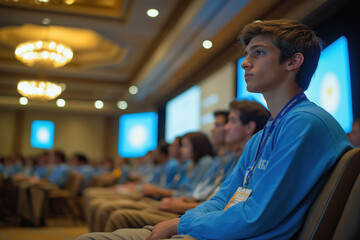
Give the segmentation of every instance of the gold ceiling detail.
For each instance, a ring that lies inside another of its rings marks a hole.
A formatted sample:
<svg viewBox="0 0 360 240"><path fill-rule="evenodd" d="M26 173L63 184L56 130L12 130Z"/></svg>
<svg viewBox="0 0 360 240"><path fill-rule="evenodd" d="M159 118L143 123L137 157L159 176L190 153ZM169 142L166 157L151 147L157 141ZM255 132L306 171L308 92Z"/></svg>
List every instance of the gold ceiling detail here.
<svg viewBox="0 0 360 240"><path fill-rule="evenodd" d="M132 7L134 0L16 0L0 0L0 5L19 8L24 8L49 12L50 11L63 13L67 13L85 15L96 17L116 19L118 21L122 22L126 22Z"/></svg>
<svg viewBox="0 0 360 240"><path fill-rule="evenodd" d="M73 70L80 69L85 69L117 64L122 64L129 52L129 49L115 43L92 30L87 29L53 26L42 26L30 24L26 24L21 26L15 26L0 28L0 54L12 54L14 57L14 52L17 46L21 43L36 40L41 40L46 41L50 40L67 46L71 48L74 55L72 60L64 67L68 67ZM12 48L11 52L8 51ZM13 59L16 60L15 56Z"/></svg>

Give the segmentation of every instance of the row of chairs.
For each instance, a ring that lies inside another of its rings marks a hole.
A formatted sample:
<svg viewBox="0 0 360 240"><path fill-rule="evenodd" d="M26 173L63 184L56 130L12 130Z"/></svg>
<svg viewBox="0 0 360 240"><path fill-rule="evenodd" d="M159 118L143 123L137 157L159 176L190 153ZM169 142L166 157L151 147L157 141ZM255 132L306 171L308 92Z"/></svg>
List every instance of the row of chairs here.
<svg viewBox="0 0 360 240"><path fill-rule="evenodd" d="M292 239L305 240L316 240L331 239L335 240L354 239L360 239L360 148L356 148L345 153L334 167L325 184L312 205L308 213L303 227ZM83 175L72 171L64 189L53 190L48 193L49 204L48 207L51 214L53 208L60 205L64 206L74 219L84 218L82 209L83 205L79 200L79 193L83 180Z"/></svg>

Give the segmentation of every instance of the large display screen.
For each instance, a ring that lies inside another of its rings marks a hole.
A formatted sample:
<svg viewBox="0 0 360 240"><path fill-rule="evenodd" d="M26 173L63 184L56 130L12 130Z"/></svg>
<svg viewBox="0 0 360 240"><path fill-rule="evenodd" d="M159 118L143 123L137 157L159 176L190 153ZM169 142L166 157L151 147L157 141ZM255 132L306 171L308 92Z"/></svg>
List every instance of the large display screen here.
<svg viewBox="0 0 360 240"><path fill-rule="evenodd" d="M165 140L169 143L173 142L176 137L192 131L200 131L201 100L201 88L197 85L196 85L174 98L169 101L166 105L165 128Z"/></svg>
<svg viewBox="0 0 360 240"><path fill-rule="evenodd" d="M50 149L53 147L54 143L54 135L55 125L52 121L38 120L34 120L31 125L31 130L30 143L33 148Z"/></svg>
<svg viewBox="0 0 360 240"><path fill-rule="evenodd" d="M120 156L128 158L144 156L148 151L153 150L157 147L158 119L157 113L153 112L146 112L144 113L126 114L121 116L119 120L119 132L118 153Z"/></svg>
<svg viewBox="0 0 360 240"><path fill-rule="evenodd" d="M323 108L333 115L347 133L351 131L353 118L352 105L351 83L347 39L343 35L327 47L322 51L317 69L309 86L309 87L305 93L310 100ZM267 106L261 94L257 93L249 93L246 89L246 83L244 80L244 71L240 66L245 57L238 59L237 83L237 99L252 99L260 102Z"/></svg>

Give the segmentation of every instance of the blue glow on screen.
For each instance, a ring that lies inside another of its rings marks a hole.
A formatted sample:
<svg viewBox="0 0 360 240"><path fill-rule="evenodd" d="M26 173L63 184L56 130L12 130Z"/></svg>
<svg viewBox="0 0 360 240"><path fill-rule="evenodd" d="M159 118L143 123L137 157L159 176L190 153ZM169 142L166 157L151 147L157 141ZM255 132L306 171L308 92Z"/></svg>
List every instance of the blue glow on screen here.
<svg viewBox="0 0 360 240"><path fill-rule="evenodd" d="M309 86L309 87L305 93L310 100L323 108L332 114L346 132L351 132L353 117L352 107L351 84L349 60L348 53L348 47L346 37L342 36L322 51L317 69ZM243 57L238 60L237 87L237 99L249 99L258 101L266 106L262 94L256 93L251 93L246 90L246 83L244 79L244 71L240 66L245 57Z"/></svg>
<svg viewBox="0 0 360 240"><path fill-rule="evenodd" d="M170 143L177 137L193 131L200 131L201 107L201 88L197 85L196 85L182 93L176 97L172 99L166 104L165 135L165 140Z"/></svg>
<svg viewBox="0 0 360 240"><path fill-rule="evenodd" d="M53 147L54 143L54 134L55 126L53 122L51 121L38 120L34 120L31 125L31 130L30 143L33 148L50 149Z"/></svg>
<svg viewBox="0 0 360 240"><path fill-rule="evenodd" d="M119 135L118 152L120 156L128 158L144 156L148 151L153 150L157 147L158 118L157 113L153 112L142 113L128 114L122 115L119 120Z"/></svg>
<svg viewBox="0 0 360 240"><path fill-rule="evenodd" d="M353 118L352 105L351 82L347 42L346 38L342 36L322 51L317 69L307 91L305 92L309 99L329 112L340 124L346 132L351 132Z"/></svg>
<svg viewBox="0 0 360 240"><path fill-rule="evenodd" d="M246 100L255 101L259 102L266 107L267 107L266 102L262 94L260 93L256 93L248 92L246 87L246 83L244 79L245 70L241 68L241 64L245 58L246 57L243 57L238 60L237 73L237 97L235 97L239 100Z"/></svg>

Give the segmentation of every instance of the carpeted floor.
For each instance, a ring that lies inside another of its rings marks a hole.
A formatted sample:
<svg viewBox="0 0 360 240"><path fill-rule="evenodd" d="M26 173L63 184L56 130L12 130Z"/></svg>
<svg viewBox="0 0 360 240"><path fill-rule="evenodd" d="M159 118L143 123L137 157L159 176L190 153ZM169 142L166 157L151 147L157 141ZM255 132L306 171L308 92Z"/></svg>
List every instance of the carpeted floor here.
<svg viewBox="0 0 360 240"><path fill-rule="evenodd" d="M0 239L3 240L75 240L79 236L85 233L88 233L89 231L88 227L83 223L64 222L64 221L60 222L55 220L49 222L46 227L40 227L36 228L32 227L22 227L4 226L0 226Z"/></svg>

